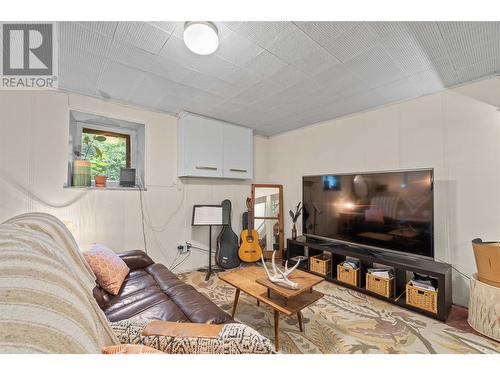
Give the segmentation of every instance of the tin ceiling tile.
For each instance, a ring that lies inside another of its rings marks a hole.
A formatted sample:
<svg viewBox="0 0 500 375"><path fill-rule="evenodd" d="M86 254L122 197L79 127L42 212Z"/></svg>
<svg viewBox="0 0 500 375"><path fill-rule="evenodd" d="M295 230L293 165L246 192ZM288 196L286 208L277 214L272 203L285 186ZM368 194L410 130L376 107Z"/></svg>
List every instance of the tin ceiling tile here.
<svg viewBox="0 0 500 375"><path fill-rule="evenodd" d="M328 119L436 92L458 84L497 74L500 68L500 22L215 22L220 34L220 48L215 54L201 57L188 50L183 41L184 22L59 22L59 79L61 88L93 96L100 96L172 113L183 110L191 110L251 127L261 134L269 135L307 125L320 119Z"/></svg>

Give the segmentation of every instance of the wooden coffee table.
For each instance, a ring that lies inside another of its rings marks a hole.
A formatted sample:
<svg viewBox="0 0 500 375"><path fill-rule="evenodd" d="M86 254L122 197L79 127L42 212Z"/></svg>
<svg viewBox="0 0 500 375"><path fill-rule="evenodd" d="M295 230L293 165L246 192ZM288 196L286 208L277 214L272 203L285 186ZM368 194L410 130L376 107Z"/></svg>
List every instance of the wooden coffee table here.
<svg viewBox="0 0 500 375"><path fill-rule="evenodd" d="M232 312L232 317L234 317L238 302L239 296L241 291L257 299L257 304L263 303L271 307L274 311L275 348L277 352L279 349L279 313L289 316L296 314L298 319L300 332L303 332L303 324L301 310L307 307L318 300L323 297L323 293L313 290L313 287L325 279L296 269L289 277L289 279L299 284L299 289L294 290L279 286L269 281L265 271L262 267L251 266L243 268L221 275L220 279L235 287L236 291Z"/></svg>

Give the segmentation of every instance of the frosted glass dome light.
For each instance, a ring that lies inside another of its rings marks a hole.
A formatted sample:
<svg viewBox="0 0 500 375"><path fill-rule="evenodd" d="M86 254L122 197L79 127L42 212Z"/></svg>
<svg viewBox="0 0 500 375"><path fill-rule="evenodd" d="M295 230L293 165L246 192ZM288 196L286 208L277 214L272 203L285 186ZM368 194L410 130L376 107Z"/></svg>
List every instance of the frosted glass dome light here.
<svg viewBox="0 0 500 375"><path fill-rule="evenodd" d="M201 55L208 55L213 53L217 50L219 43L218 31L215 25L210 22L186 22L185 25L183 38L186 45L192 52Z"/></svg>

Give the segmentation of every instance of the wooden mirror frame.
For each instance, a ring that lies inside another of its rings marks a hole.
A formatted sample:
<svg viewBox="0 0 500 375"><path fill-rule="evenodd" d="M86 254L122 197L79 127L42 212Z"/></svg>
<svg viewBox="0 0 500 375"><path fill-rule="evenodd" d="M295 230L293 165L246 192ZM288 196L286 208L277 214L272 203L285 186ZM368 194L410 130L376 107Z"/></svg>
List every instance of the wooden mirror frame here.
<svg viewBox="0 0 500 375"><path fill-rule="evenodd" d="M279 191L279 204L278 217L255 217L255 211L251 219L253 222L255 229L255 219L272 220L278 220L279 226L279 241L278 245L279 247L276 255L276 259L282 260L282 254L284 246L284 232L283 225L284 227L283 208L283 185L279 184L251 184L251 197L253 206L255 207L255 188L277 188ZM268 251L263 248L263 255L266 260L271 258L273 251Z"/></svg>

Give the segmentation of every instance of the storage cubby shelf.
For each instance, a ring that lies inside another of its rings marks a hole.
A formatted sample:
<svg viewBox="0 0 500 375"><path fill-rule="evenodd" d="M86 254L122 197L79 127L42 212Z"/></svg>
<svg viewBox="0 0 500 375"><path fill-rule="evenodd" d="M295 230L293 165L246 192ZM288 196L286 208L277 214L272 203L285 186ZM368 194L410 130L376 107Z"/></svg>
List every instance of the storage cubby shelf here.
<svg viewBox="0 0 500 375"><path fill-rule="evenodd" d="M310 257L325 252L330 253L332 259L331 264L331 275L324 278L328 281L343 286L385 301L445 322L451 305L451 265L444 263L414 256L373 250L361 247L326 241L319 241L308 239L300 236L297 240L287 239L286 260L301 255ZM406 304L405 292L408 272L416 272L436 278L438 282L438 305L437 314ZM374 264L378 264L394 268L395 278L394 295L389 298L373 292L365 288L366 269L371 268ZM356 258L360 263L360 277L358 286L347 284L337 279L337 265L343 262L347 257ZM313 274L309 269L309 260L298 267Z"/></svg>

